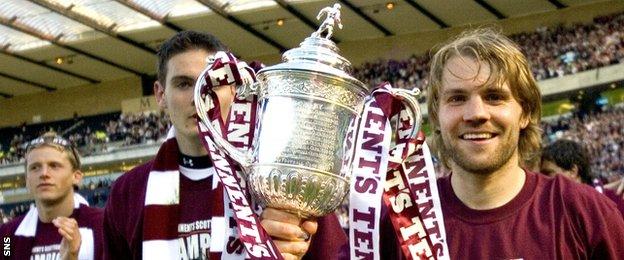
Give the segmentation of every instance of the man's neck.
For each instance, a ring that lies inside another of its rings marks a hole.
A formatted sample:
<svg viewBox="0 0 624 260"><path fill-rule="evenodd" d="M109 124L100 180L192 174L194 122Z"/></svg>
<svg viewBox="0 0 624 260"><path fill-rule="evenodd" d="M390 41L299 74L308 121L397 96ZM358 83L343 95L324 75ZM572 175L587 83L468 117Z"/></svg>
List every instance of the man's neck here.
<svg viewBox="0 0 624 260"><path fill-rule="evenodd" d="M199 137L191 138L193 137L186 137L176 136L179 148L181 153L190 156L203 156L208 154L206 150L203 145L199 139Z"/></svg>
<svg viewBox="0 0 624 260"><path fill-rule="evenodd" d="M472 209L481 210L493 209L504 205L512 200L522 190L526 177L524 170L520 167L516 160L511 159L506 165L491 173L487 174L480 174L468 172L454 165L451 178L451 184L454 192L459 199L467 206Z"/></svg>
<svg viewBox="0 0 624 260"><path fill-rule="evenodd" d="M48 204L41 202L36 202L36 205L40 221L44 223L49 223L53 220L58 217L69 217L73 213L74 207L74 198L73 193L69 193L65 198L61 199L58 203L52 204Z"/></svg>

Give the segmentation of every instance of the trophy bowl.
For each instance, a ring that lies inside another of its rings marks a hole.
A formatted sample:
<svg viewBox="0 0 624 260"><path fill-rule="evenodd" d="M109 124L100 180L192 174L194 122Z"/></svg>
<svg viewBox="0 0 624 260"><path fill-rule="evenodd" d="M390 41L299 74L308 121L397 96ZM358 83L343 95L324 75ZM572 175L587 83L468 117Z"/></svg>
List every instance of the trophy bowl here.
<svg viewBox="0 0 624 260"><path fill-rule="evenodd" d="M258 84L258 122L252 155L252 162L248 175L248 183L253 196L263 205L278 208L304 216L322 216L334 211L341 203L349 189L350 158L354 151L354 145L346 145L348 137L360 116L368 90L365 85L341 70L349 66L348 61L335 56L332 65L310 59L310 55L315 52L326 51L325 47L319 48L319 43L336 48L328 39L310 37L301 44L301 49L290 50L284 54L284 63L263 69L257 73ZM319 55L329 55L329 53L315 53Z"/></svg>

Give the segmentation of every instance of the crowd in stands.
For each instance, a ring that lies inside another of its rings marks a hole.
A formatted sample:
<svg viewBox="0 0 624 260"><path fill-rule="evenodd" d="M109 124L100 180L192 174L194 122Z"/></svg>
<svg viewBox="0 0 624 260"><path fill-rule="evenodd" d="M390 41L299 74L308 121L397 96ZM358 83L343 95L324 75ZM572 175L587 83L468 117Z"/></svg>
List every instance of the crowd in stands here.
<svg viewBox="0 0 624 260"><path fill-rule="evenodd" d="M121 114L118 120L110 120L105 126L106 139L110 142L117 142L122 141L124 146L154 142L165 136L169 127L169 119L166 113L162 111L158 113L128 114Z"/></svg>
<svg viewBox="0 0 624 260"><path fill-rule="evenodd" d="M8 145L8 148L3 147L3 144L0 143L0 165L15 163L20 161L24 154L24 145L27 141L23 134L19 134L13 136Z"/></svg>
<svg viewBox="0 0 624 260"><path fill-rule="evenodd" d="M591 155L591 168L593 173L604 182L610 182L621 178L624 174L624 106L608 108L603 112L591 114L583 117L579 116L570 118L562 118L554 122L548 123L543 123L544 137L544 143L549 143L559 139L567 139L574 140L583 144Z"/></svg>
<svg viewBox="0 0 624 260"><path fill-rule="evenodd" d="M104 207L107 200L110 187L113 183L113 179L109 178L105 178L97 181L91 181L84 183L79 187L78 192L80 194L89 202L89 205L97 207Z"/></svg>
<svg viewBox="0 0 624 260"><path fill-rule="evenodd" d="M511 38L520 45L532 64L533 73L538 80L556 77L624 62L624 14L615 14L610 16L596 17L593 24L577 24L570 27L558 26L554 28L541 27L535 33L524 33L515 35Z"/></svg>
<svg viewBox="0 0 624 260"><path fill-rule="evenodd" d="M592 24L576 24L572 26L559 25L553 28L541 27L534 32L516 34L510 36L521 48L528 58L535 76L537 80L541 80L575 73L624 62L624 12L595 18ZM418 56L414 55L404 60L380 60L365 63L354 69L355 76L370 86L375 86L384 81L388 81L395 87L411 89L416 88L425 91L426 82L429 68L429 55Z"/></svg>
<svg viewBox="0 0 624 260"><path fill-rule="evenodd" d="M103 121L101 117L90 118L90 123L84 123L88 118L82 120L78 119L74 119L74 124L67 128L72 131L64 136L77 146L82 156L87 156L96 153L106 152L110 151L111 145L118 147L140 144L151 143L156 141L165 136L169 127L169 120L165 112L146 112L135 114L116 114L116 116ZM0 165L22 162L27 146L29 141L34 139L47 131L54 131L58 133L68 132L66 129L51 127L34 127L31 131L31 127L23 124L8 143L6 149L0 142Z"/></svg>
<svg viewBox="0 0 624 260"><path fill-rule="evenodd" d="M375 62L367 62L358 67L354 68L354 76L368 85L372 87L384 82L390 82L393 87L408 89L419 88L417 89L423 90L427 82L429 71L429 65L430 57L427 55L419 56L413 55L405 60L385 60L381 59Z"/></svg>

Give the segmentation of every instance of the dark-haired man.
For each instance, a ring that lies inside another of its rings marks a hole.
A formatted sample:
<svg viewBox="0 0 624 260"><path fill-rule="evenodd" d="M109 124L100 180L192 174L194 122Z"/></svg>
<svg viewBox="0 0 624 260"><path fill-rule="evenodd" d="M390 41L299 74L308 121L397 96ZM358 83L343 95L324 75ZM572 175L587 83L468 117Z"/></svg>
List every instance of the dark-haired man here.
<svg viewBox="0 0 624 260"><path fill-rule="evenodd" d="M554 176L557 174L562 174L571 179L579 183L592 184L592 179L589 162L589 157L587 152L582 145L574 141L562 139L554 142L543 149L541 157L540 169L541 173L550 176Z"/></svg>
<svg viewBox="0 0 624 260"><path fill-rule="evenodd" d="M571 140L560 139L554 142L543 149L541 159L540 169L542 173L551 176L559 174L563 175L579 183L583 183L594 187L593 176L591 170L588 151L579 143ZM604 188L598 185L597 190L613 201L624 217L624 200L612 190Z"/></svg>
<svg viewBox="0 0 624 260"><path fill-rule="evenodd" d="M223 199L223 190L207 152L200 141L193 98L195 82L208 63L207 58L219 51L225 51L226 47L212 35L189 31L177 34L162 44L158 53L158 79L154 86L155 95L159 106L169 114L174 132L161 147L155 159L130 171L119 178L112 187L105 213L105 234L108 259L220 259L244 258L245 250L241 242L236 236L236 224L232 218L224 215L224 209L229 206ZM314 259L329 259L336 256L339 248L347 242L335 215L313 220L305 221L291 214L270 208L263 210L262 225L273 238L277 247L285 259L298 259L305 256ZM233 86L222 86L212 89L218 97L222 119L226 121L235 92Z"/></svg>
<svg viewBox="0 0 624 260"><path fill-rule="evenodd" d="M18 259L101 259L103 246L102 231L103 213L101 209L89 207L84 199L74 191L74 187L80 184L83 174L80 170L80 159L75 149L68 141L53 133L48 133L32 141L28 147L25 157L26 183L27 188L34 197L35 205L24 215L5 224L0 227L0 234L4 238L10 238L11 246L10 257Z"/></svg>

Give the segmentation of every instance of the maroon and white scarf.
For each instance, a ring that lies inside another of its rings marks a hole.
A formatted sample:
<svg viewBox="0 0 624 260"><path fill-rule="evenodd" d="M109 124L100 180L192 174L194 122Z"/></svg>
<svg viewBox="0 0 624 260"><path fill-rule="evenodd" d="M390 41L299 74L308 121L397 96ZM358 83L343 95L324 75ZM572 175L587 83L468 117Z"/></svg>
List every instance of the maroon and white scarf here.
<svg viewBox="0 0 624 260"><path fill-rule="evenodd" d="M178 227L180 216L179 196L180 175L178 159L179 155L179 149L173 128L171 128L167 138L159 150L149 174L144 203L143 220L143 234L142 253L143 259L179 259ZM206 198L207 205L212 208L210 254L210 259L219 259L225 247L224 239L226 232L225 227L226 223L223 208L224 203L222 197L221 188L217 186L214 198ZM213 170L209 167L208 171Z"/></svg>

